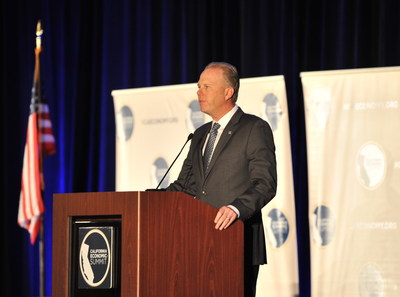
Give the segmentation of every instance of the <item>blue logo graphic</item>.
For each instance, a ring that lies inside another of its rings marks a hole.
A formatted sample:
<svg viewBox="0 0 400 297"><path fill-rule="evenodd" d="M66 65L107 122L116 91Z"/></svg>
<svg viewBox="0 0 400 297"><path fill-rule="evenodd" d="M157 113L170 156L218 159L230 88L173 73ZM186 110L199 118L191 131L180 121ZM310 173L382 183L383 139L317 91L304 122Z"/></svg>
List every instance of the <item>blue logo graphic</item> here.
<svg viewBox="0 0 400 297"><path fill-rule="evenodd" d="M267 229L267 238L269 242L273 247L278 248L282 246L286 241L288 237L290 229L289 227L289 223L286 217L283 212L278 209L274 208L269 213L267 217L267 221L266 225Z"/></svg>
<svg viewBox="0 0 400 297"><path fill-rule="evenodd" d="M154 162L152 168L152 179L153 187L156 187L160 182L162 178L166 172L168 168L168 164L164 158L158 157ZM160 186L160 188L164 188L168 186L169 184L169 176L167 175Z"/></svg>
<svg viewBox="0 0 400 297"><path fill-rule="evenodd" d="M263 105L262 112L263 118L270 124L271 128L273 131L277 130L280 121L282 116L282 109L279 103L278 99L276 95L272 93L269 93L264 97L262 107Z"/></svg>
<svg viewBox="0 0 400 297"><path fill-rule="evenodd" d="M328 207L322 205L315 208L313 215L313 224L312 235L314 240L317 244L321 246L325 246L329 244L332 240L334 236L335 228L335 223L332 212Z"/></svg>
<svg viewBox="0 0 400 297"><path fill-rule="evenodd" d="M309 114L310 128L316 131L323 131L326 127L328 125L331 113L332 106L331 105L332 98L329 89L321 88L315 88L310 91L306 111Z"/></svg>
<svg viewBox="0 0 400 297"><path fill-rule="evenodd" d="M380 270L375 264L369 264L364 267L360 273L359 280L359 288L361 297L368 297L372 296L377 297L383 297L385 291L384 286L385 288L385 281Z"/></svg>
<svg viewBox="0 0 400 297"><path fill-rule="evenodd" d="M205 120L205 115L201 111L200 106L197 100L192 100L189 105L187 111L187 121L186 119L188 131L191 133L204 124Z"/></svg>
<svg viewBox="0 0 400 297"><path fill-rule="evenodd" d="M123 106L117 115L117 120L121 121L119 124L120 129L121 130L117 131L120 138L125 140L125 141L129 140L132 135L134 126L134 118L133 114L131 110L128 106Z"/></svg>
<svg viewBox="0 0 400 297"><path fill-rule="evenodd" d="M371 190L378 188L384 180L386 173L386 158L384 152L377 143L368 142L362 146L358 152L357 157L356 170L358 179L360 183L368 189Z"/></svg>

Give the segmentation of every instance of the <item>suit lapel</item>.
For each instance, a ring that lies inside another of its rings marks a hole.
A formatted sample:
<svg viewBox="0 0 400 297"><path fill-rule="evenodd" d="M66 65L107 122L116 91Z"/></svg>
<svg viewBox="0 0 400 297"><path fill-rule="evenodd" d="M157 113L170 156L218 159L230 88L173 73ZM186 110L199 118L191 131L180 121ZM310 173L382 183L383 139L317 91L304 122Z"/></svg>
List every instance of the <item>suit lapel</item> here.
<svg viewBox="0 0 400 297"><path fill-rule="evenodd" d="M211 159L207 176L204 178L207 178L220 154L223 150L229 141L232 135L236 132L239 127L238 123L240 119L243 114L243 111L239 108L228 123L223 132L216 146ZM203 174L204 172L204 167L202 170ZM205 143L204 142L205 138L203 141L203 145ZM207 137L207 132L206 135Z"/></svg>
<svg viewBox="0 0 400 297"><path fill-rule="evenodd" d="M196 156L198 159L198 165L200 169L201 173L201 176L204 176L205 170L204 166L202 150L205 144L206 139L209 132L210 131L212 122L208 122L204 128L204 131L200 132L203 134L200 137L200 145L197 146Z"/></svg>

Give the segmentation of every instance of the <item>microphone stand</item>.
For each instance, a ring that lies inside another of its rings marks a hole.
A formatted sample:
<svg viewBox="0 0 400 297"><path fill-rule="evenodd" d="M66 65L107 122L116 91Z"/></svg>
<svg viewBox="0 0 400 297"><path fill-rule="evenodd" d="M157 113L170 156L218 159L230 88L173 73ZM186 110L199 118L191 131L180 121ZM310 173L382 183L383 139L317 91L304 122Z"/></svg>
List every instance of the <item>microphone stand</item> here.
<svg viewBox="0 0 400 297"><path fill-rule="evenodd" d="M193 136L193 133L190 133L186 141L178 154L172 163L169 167L159 183L156 188L155 191L163 191L163 189L158 189L174 164L176 160L177 160L187 143L187 142L191 140Z"/></svg>

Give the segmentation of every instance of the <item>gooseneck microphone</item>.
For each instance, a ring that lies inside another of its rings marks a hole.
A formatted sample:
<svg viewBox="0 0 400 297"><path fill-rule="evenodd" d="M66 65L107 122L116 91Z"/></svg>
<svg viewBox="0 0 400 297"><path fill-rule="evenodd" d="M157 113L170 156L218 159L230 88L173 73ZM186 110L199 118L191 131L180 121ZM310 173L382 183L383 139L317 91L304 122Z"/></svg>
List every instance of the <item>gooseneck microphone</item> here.
<svg viewBox="0 0 400 297"><path fill-rule="evenodd" d="M193 133L190 133L188 136L186 141L178 154L172 163L169 167L164 175L156 188L157 191L159 187L160 186L167 175L174 164L175 162L178 158L182 152L188 141L189 142L193 137Z"/></svg>

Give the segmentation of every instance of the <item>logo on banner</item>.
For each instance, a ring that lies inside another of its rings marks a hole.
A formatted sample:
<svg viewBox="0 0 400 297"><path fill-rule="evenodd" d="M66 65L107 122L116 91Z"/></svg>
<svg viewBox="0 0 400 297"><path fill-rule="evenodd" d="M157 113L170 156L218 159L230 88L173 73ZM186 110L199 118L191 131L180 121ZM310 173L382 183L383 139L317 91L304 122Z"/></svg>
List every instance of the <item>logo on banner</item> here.
<svg viewBox="0 0 400 297"><path fill-rule="evenodd" d="M117 128L117 134L119 138L124 140L127 141L132 136L134 125L134 119L133 114L131 110L128 106L123 106L117 114L117 123L118 121Z"/></svg>
<svg viewBox="0 0 400 297"><path fill-rule="evenodd" d="M188 131L191 133L204 124L205 120L205 116L203 112L201 112L200 106L197 100L192 100L189 105L187 109L187 121L186 119L187 127Z"/></svg>
<svg viewBox="0 0 400 297"><path fill-rule="evenodd" d="M312 232L312 236L314 240L317 244L321 246L325 246L329 244L332 240L334 236L335 228L335 223L333 215L331 209L326 206L323 205L316 207L313 213L313 217L312 226L313 224Z"/></svg>
<svg viewBox="0 0 400 297"><path fill-rule="evenodd" d="M368 297L372 296L377 297L383 297L384 293L385 279L384 279L380 270L376 265L372 264L368 264L361 270L359 278L359 288L361 297Z"/></svg>
<svg viewBox="0 0 400 297"><path fill-rule="evenodd" d="M328 123L330 118L331 110L331 97L330 90L325 88L316 88L311 91L307 106L307 110L309 115L310 125L311 129L319 131L324 130Z"/></svg>
<svg viewBox="0 0 400 297"><path fill-rule="evenodd" d="M356 174L359 181L363 186L370 190L375 189L380 186L384 179L386 172L386 160L385 155L383 151L377 144L371 143L365 143L359 150L356 157Z"/></svg>
<svg viewBox="0 0 400 297"><path fill-rule="evenodd" d="M112 227L99 227L97 228L80 228L79 231L80 242L79 265L80 272L79 283L79 288L110 288L112 283L111 282L110 268L111 264L111 237Z"/></svg>
<svg viewBox="0 0 400 297"><path fill-rule="evenodd" d="M165 174L168 168L168 165L165 159L161 157L158 157L154 162L152 166L151 173L152 183L155 188L160 182L162 178ZM162 188L168 187L169 183L169 179L167 175L160 186Z"/></svg>
<svg viewBox="0 0 400 297"><path fill-rule="evenodd" d="M276 95L272 93L268 93L264 98L262 102L262 107L261 114L263 119L267 121L270 125L272 130L273 131L277 130L279 122L280 122L282 115L282 109L278 99Z"/></svg>
<svg viewBox="0 0 400 297"><path fill-rule="evenodd" d="M286 217L283 212L278 209L274 208L268 213L266 226L267 232L267 239L271 246L278 248L282 246L286 241L288 237L289 233L289 223Z"/></svg>

